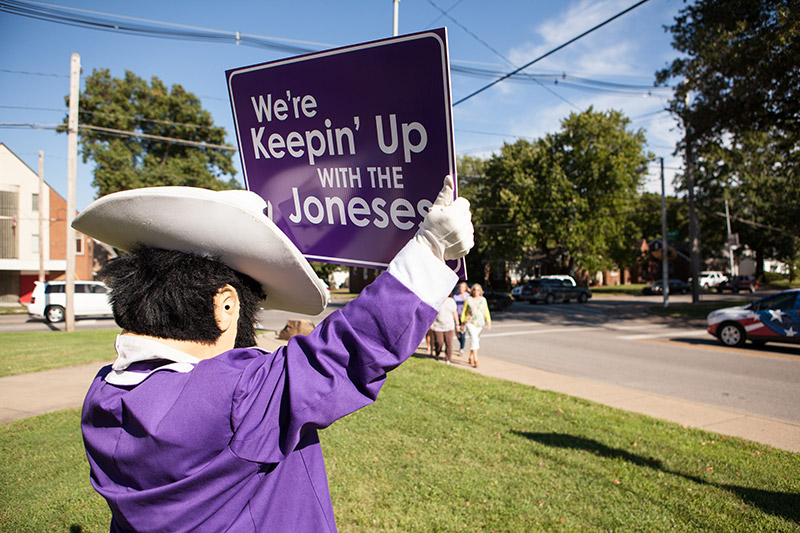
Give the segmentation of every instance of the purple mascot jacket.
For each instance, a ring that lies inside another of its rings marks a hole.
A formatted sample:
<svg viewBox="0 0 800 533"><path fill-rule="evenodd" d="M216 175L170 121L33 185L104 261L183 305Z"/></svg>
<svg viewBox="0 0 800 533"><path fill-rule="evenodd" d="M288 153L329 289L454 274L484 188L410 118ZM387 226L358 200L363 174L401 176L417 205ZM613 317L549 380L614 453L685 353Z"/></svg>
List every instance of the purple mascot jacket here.
<svg viewBox="0 0 800 533"><path fill-rule="evenodd" d="M272 354L256 348L232 350L202 361L151 340L121 335L117 343L118 357L113 366L103 368L92 383L83 406L82 427L94 488L106 499L112 512L111 531L167 532L188 531L335 531L336 527L317 430L374 401L388 373L415 352L457 277L425 248L412 240L391 263L388 270L346 307L329 315L308 337L295 337Z"/></svg>

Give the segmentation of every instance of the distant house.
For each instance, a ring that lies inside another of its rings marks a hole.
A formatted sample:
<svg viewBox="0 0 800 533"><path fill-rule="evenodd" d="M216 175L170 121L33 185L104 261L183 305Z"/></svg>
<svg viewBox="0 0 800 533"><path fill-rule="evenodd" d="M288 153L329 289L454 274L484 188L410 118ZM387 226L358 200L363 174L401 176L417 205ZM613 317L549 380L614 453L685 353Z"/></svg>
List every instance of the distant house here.
<svg viewBox="0 0 800 533"><path fill-rule="evenodd" d="M15 304L28 301L39 275L41 246L43 252L45 279L64 279L66 271L66 249L67 209L66 200L46 184L44 202L44 231L40 236L39 176L21 160L4 144L0 142L0 304ZM76 232L76 279L92 280L99 264L95 257L111 256L113 252L87 236Z"/></svg>

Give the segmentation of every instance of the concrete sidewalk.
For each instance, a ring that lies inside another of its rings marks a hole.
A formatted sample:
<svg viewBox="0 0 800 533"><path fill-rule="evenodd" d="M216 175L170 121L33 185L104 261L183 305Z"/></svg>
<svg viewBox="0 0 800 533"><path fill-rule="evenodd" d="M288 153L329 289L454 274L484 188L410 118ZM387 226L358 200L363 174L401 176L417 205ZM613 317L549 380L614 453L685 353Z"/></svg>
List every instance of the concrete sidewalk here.
<svg viewBox="0 0 800 533"><path fill-rule="evenodd" d="M739 437L793 452L800 452L800 425L683 400L619 386L606 384L586 379L561 375L481 356L480 367L474 370L466 364L466 358L454 358L454 366L498 378L582 398L593 402L674 422L684 426L698 428L726 435ZM93 363L84 365L0 378L0 423L73 407L79 407L95 374L105 364ZM259 336L259 346L272 350L284 343L273 334Z"/></svg>

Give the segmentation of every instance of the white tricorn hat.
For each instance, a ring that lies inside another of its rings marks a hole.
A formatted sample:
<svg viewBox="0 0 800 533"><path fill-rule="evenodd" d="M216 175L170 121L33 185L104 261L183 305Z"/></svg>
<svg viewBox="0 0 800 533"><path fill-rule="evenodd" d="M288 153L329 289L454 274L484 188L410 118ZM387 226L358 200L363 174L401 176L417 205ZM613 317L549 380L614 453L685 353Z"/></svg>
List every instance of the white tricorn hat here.
<svg viewBox="0 0 800 533"><path fill-rule="evenodd" d="M93 202L74 219L72 225L76 230L121 250L130 250L138 244L218 258L223 263L260 283L267 298L261 305L265 307L312 315L321 313L328 303L323 284L299 250L289 239L264 213L266 202L254 192L239 190L217 191L190 187L165 186L122 191L110 194Z"/></svg>

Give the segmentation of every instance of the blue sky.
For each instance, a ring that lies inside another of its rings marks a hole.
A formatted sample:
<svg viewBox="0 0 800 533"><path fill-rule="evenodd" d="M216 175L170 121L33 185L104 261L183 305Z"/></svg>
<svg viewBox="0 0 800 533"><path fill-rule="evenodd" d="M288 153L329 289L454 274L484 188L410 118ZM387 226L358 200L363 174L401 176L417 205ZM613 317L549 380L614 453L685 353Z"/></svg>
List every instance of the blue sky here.
<svg viewBox="0 0 800 533"><path fill-rule="evenodd" d="M105 13L131 23L149 24L155 21L222 32L218 43L156 38L70 26L0 12L0 124L59 124L66 114L71 52L80 54L84 77L97 68L109 68L113 76L122 77L126 69L147 80L154 75L169 85L179 84L199 97L216 122L228 131L228 144L236 144L224 73L229 69L289 57L292 53L236 44L230 33L238 32L314 50L391 37L393 9L392 0L192 1L53 0L49 3L34 3L35 7L70 7L80 17ZM682 162L671 155L682 132L672 117L663 110L672 92L663 88L652 88L655 72L678 56L665 29L684 5L683 0L652 0L523 71L540 76L534 81L505 81L453 107L457 153L487 158L504 144L522 137L532 139L560 130L560 121L574 111L618 109L632 119L632 128L645 130L650 151L666 160L668 186ZM409 33L445 26L448 30L454 103L492 81L486 71L507 73L563 43L637 2L633 0L502 0L401 0L399 7L399 33ZM36 172L39 150L45 151L45 181L66 197L67 137L46 129L0 126L0 140ZM91 164L78 164L77 206L79 211L94 199ZM655 163L647 179L646 190L661 191ZM598 81L616 84L612 89L599 89ZM243 178L237 154L237 179ZM465 70L478 70L482 76L465 74ZM562 75L558 85L550 75Z"/></svg>

